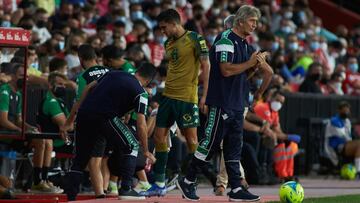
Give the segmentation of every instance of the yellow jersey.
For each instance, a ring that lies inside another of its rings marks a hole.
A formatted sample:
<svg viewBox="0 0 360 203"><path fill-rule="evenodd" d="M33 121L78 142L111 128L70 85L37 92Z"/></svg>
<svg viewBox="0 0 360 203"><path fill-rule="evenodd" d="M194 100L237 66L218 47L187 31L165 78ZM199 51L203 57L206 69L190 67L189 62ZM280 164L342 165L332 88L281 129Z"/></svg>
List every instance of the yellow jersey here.
<svg viewBox="0 0 360 203"><path fill-rule="evenodd" d="M197 93L198 85L198 77L200 66L200 56L208 56L208 49L205 41L203 37L199 34L195 32L190 31L186 31L182 36L177 39L168 39L164 44L166 52L165 58L169 61L168 66L167 73L163 95L170 98L192 103L198 103L198 97Z"/></svg>

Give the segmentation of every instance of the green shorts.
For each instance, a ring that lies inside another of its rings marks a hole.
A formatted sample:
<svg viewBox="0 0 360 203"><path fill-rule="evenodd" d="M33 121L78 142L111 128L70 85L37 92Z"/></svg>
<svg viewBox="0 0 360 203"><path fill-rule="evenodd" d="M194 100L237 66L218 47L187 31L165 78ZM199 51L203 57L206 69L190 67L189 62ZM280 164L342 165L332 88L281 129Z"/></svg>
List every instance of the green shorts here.
<svg viewBox="0 0 360 203"><path fill-rule="evenodd" d="M160 104L156 120L156 126L162 128L168 128L173 125L175 121L180 129L185 128L192 128L200 126L199 115L199 109L197 104L191 103L169 98L164 96L160 102Z"/></svg>

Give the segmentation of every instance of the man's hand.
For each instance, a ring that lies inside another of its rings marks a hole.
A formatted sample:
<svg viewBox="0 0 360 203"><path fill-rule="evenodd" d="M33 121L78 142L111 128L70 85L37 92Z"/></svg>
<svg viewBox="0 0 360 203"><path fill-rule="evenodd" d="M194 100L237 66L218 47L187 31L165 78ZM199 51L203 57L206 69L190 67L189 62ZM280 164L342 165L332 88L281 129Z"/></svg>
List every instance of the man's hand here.
<svg viewBox="0 0 360 203"><path fill-rule="evenodd" d="M202 96L199 103L199 107L201 112L206 115L208 114L208 107L205 103L206 101L206 97L204 96Z"/></svg>
<svg viewBox="0 0 360 203"><path fill-rule="evenodd" d="M65 123L64 125L59 127L59 133L61 138L65 141L69 140L69 138L67 134L69 133L67 132L73 128L73 124L69 124Z"/></svg>
<svg viewBox="0 0 360 203"><path fill-rule="evenodd" d="M263 53L258 53L256 56L256 58L261 68L265 63L266 65L266 58L270 55L269 52L261 52Z"/></svg>
<svg viewBox="0 0 360 203"><path fill-rule="evenodd" d="M144 156L148 159L149 163L150 164L154 164L156 161L156 159L152 153L148 151L146 151L145 153L144 151Z"/></svg>
<svg viewBox="0 0 360 203"><path fill-rule="evenodd" d="M250 67L254 67L257 63L258 62L257 57L257 56L259 52L257 51L255 51L251 56L248 62L249 62Z"/></svg>

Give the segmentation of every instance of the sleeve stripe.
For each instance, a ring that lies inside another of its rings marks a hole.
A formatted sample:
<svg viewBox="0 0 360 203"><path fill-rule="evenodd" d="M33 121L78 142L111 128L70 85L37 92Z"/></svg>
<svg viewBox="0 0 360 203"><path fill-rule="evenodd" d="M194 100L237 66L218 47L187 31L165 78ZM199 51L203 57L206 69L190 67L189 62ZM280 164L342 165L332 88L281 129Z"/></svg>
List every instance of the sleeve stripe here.
<svg viewBox="0 0 360 203"><path fill-rule="evenodd" d="M232 45L228 45L222 44L220 45L216 45L216 52L222 52L224 51L234 53L234 46Z"/></svg>
<svg viewBox="0 0 360 203"><path fill-rule="evenodd" d="M140 103L147 105L148 103L148 99L142 96L140 96Z"/></svg>

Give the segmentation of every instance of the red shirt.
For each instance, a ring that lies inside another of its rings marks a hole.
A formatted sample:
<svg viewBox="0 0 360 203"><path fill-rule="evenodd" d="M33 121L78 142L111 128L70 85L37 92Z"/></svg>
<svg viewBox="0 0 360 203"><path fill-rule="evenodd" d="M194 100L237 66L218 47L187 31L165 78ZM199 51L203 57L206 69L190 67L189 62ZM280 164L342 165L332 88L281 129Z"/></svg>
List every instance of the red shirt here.
<svg viewBox="0 0 360 203"><path fill-rule="evenodd" d="M259 102L255 105L254 110L255 114L261 118L265 120L269 123L271 127L274 127L279 125L279 117L278 112L271 110L270 104L267 102Z"/></svg>
<svg viewBox="0 0 360 203"><path fill-rule="evenodd" d="M164 57L165 51L164 47L158 43L154 41L150 42L149 41L148 45L151 51L151 62L155 65L153 66L158 67L161 63Z"/></svg>
<svg viewBox="0 0 360 203"><path fill-rule="evenodd" d="M346 78L343 83L343 89L345 94L352 95L360 95L360 89L355 89L354 87L354 83L358 81L360 81L360 74L358 73L353 73L349 71L347 71L346 74Z"/></svg>

